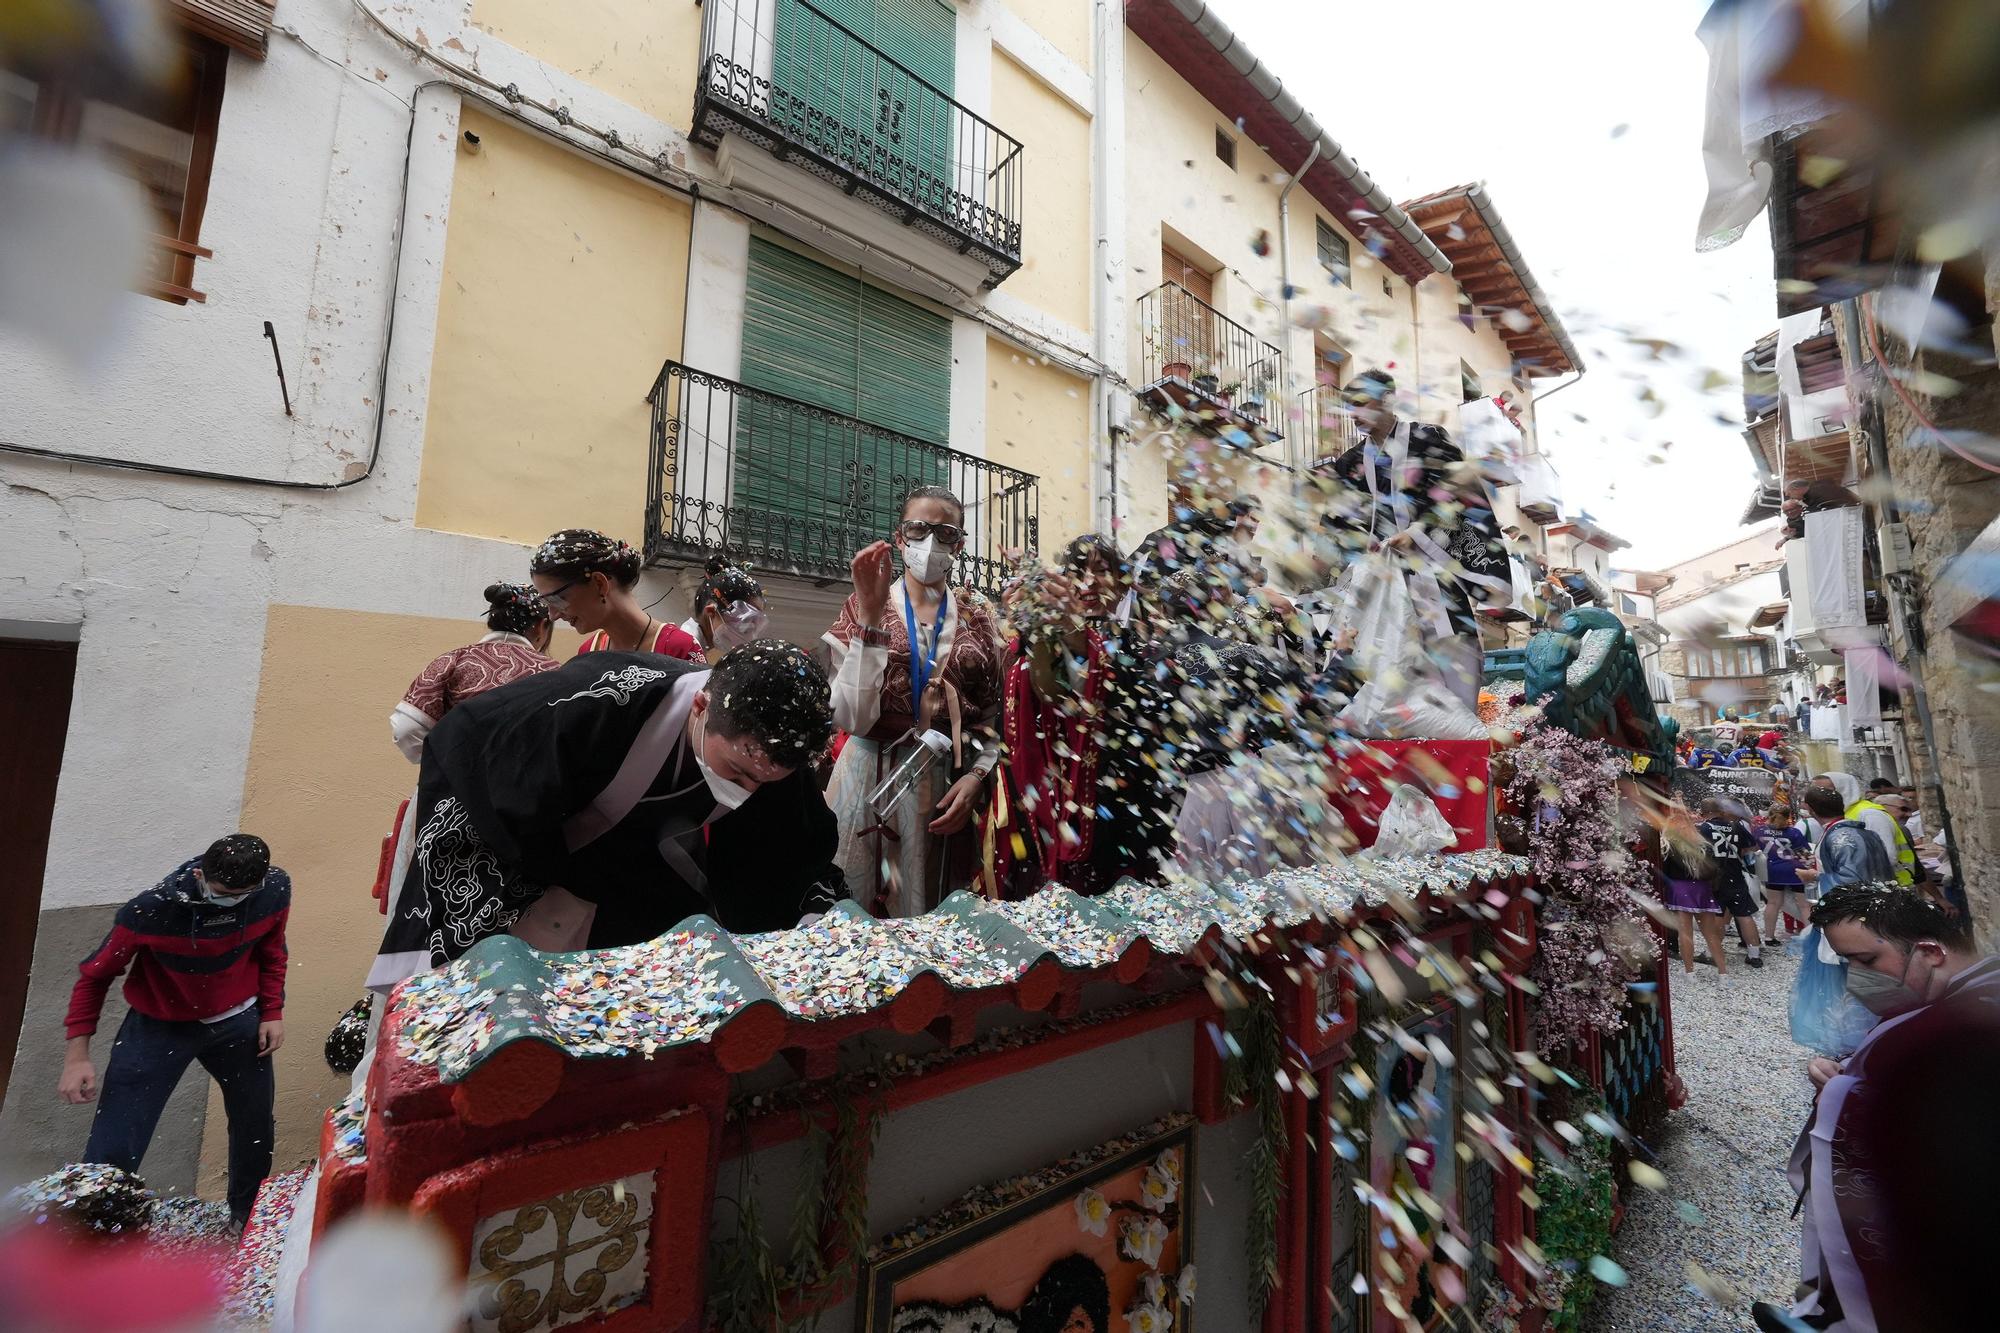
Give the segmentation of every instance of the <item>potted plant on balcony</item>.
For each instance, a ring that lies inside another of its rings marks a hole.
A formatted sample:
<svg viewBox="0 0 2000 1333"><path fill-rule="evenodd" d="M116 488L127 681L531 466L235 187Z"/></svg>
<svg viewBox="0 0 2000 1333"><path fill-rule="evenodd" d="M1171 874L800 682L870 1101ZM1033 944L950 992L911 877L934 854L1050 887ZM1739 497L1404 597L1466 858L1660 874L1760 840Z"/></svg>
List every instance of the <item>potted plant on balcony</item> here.
<svg viewBox="0 0 2000 1333"><path fill-rule="evenodd" d="M1195 389L1210 397L1217 397L1221 393L1219 377L1215 373L1204 373L1192 377L1192 384Z"/></svg>

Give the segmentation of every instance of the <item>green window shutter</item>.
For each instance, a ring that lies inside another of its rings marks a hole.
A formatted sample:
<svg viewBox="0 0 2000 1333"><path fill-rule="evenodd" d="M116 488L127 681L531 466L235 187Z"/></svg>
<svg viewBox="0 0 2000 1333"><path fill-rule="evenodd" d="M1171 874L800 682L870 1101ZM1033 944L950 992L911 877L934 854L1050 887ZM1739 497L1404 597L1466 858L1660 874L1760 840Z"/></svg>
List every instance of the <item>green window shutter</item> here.
<svg viewBox="0 0 2000 1333"><path fill-rule="evenodd" d="M865 421L942 445L950 440L951 322L867 285L862 292L860 414ZM895 520L902 497L915 486L948 484L948 467L936 454L876 439L867 461L882 484L883 507L877 520L885 531Z"/></svg>
<svg viewBox="0 0 2000 1333"><path fill-rule="evenodd" d="M741 373L742 383L938 444L948 443L951 366L951 322L848 275L754 236L750 247ZM764 564L843 565L859 547L889 532L903 493L916 484L944 484L948 469L929 453L781 406L746 399L737 415L728 539L732 548Z"/></svg>
<svg viewBox="0 0 2000 1333"><path fill-rule="evenodd" d="M797 0L779 0L775 21L773 113L822 154L935 210L951 215L955 129L949 97L955 86L955 11L941 0L814 0L815 15Z"/></svg>
<svg viewBox="0 0 2000 1333"><path fill-rule="evenodd" d="M872 5L872 26L869 39L879 50L923 81L920 85L893 68L884 66L873 94L876 106L875 128L885 157L882 173L935 212L952 215L954 150L969 157L971 146L954 144L956 129L949 97L955 93L955 11L942 0L851 0Z"/></svg>

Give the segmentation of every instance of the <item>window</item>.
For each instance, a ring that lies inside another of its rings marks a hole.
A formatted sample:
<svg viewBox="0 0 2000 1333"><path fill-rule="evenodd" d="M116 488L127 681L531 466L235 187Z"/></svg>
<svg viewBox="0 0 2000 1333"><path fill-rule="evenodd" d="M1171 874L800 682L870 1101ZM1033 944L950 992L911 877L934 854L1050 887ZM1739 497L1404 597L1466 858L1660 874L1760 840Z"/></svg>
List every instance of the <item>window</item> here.
<svg viewBox="0 0 2000 1333"><path fill-rule="evenodd" d="M1233 171L1236 166L1236 141L1223 128L1216 128L1215 145L1216 157Z"/></svg>
<svg viewBox="0 0 2000 1333"><path fill-rule="evenodd" d="M1351 268L1348 238L1324 219L1316 219L1316 228L1318 261L1336 285L1351 285Z"/></svg>
<svg viewBox="0 0 2000 1333"><path fill-rule="evenodd" d="M193 33L178 33L184 74L168 81L171 90L155 91L132 84L94 97L56 82L38 83L10 70L0 70L0 128L25 132L44 139L90 148L139 182L154 212L156 247L142 287L150 294L177 303L206 298L191 287L196 259L211 254L197 243L206 200L228 55L221 43Z"/></svg>
<svg viewBox="0 0 2000 1333"><path fill-rule="evenodd" d="M1462 358L1460 363L1462 402L1471 402L1483 396L1479 374Z"/></svg>
<svg viewBox="0 0 2000 1333"><path fill-rule="evenodd" d="M1761 676L1766 670L1765 644L1731 644L1708 648L1690 648L1687 654L1688 676L1700 678L1739 678Z"/></svg>

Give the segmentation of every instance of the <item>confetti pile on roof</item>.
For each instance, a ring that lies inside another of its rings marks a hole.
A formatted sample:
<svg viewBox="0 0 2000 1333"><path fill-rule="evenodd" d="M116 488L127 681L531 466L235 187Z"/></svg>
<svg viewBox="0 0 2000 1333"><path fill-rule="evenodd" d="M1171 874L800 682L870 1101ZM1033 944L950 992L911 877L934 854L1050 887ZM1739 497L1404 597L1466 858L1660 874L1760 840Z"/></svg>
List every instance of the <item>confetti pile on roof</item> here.
<svg viewBox="0 0 2000 1333"><path fill-rule="evenodd" d="M1394 894L1456 894L1475 881L1525 875L1527 860L1492 850L1431 858L1357 859L1213 887L1125 884L1101 898L1084 898L1057 886L1010 904L959 893L924 917L884 922L846 903L819 922L790 930L735 938L705 917L693 917L660 939L626 948L541 956L510 935L485 940L458 962L406 982L393 999L403 1054L452 1083L463 1078L491 1052L515 1040L542 1040L577 1058L641 1054L708 1041L731 1018L751 1004L775 1004L796 1020L819 1021L864 1013L890 1002L924 971L962 992L1013 983L1044 957L1076 970L1108 967L1143 937L1165 956L1187 953L1212 928L1228 939L1247 939L1271 920L1286 926L1384 903Z"/></svg>

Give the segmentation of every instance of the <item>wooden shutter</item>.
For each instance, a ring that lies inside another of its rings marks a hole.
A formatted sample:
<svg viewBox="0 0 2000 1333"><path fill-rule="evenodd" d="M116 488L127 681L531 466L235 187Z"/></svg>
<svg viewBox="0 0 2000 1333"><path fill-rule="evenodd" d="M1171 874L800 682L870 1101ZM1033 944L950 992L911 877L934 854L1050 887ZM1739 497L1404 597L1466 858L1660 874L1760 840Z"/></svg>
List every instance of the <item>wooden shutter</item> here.
<svg viewBox="0 0 2000 1333"><path fill-rule="evenodd" d="M742 358L742 382L878 426L943 445L950 438L951 322L844 273L754 236L750 248ZM845 559L866 542L887 534L904 491L917 484L944 484L946 471L934 455L780 407L749 403L739 415L734 464L731 541L744 549L796 552L800 541L813 545L813 557Z"/></svg>
<svg viewBox="0 0 2000 1333"><path fill-rule="evenodd" d="M878 109L870 127L883 139L891 166L887 174L921 202L947 216L956 212L947 193L956 188L953 168L954 140L958 132L950 99L955 91L955 11L941 0L864 0L872 10L868 40L887 57L915 75L920 84L889 68L870 92ZM881 114L887 108L894 111L893 121ZM969 158L971 144L959 146Z"/></svg>
<svg viewBox="0 0 2000 1333"><path fill-rule="evenodd" d="M214 39L250 57L261 60L267 56L269 30L273 21L276 0L166 0L169 14L194 31Z"/></svg>
<svg viewBox="0 0 2000 1333"><path fill-rule="evenodd" d="M1170 247L1163 245L1162 272L1166 281L1177 283L1203 302L1213 306L1213 278L1209 272L1179 254Z"/></svg>

